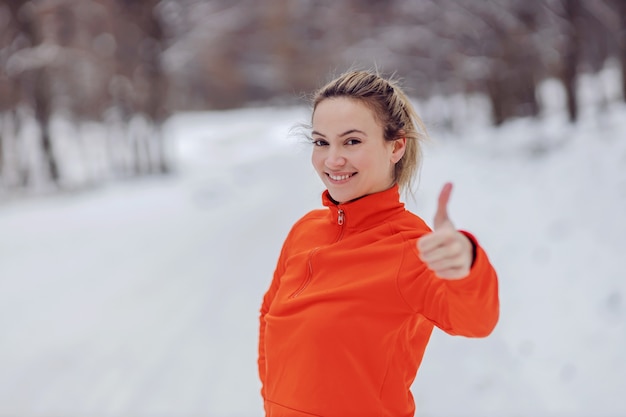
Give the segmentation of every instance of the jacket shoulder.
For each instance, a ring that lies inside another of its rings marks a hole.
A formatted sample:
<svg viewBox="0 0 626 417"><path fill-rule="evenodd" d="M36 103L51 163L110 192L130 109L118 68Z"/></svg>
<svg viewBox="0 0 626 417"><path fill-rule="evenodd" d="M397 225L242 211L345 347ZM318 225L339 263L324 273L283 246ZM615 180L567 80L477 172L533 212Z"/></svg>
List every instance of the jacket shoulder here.
<svg viewBox="0 0 626 417"><path fill-rule="evenodd" d="M397 216L390 222L394 229L398 232L405 234L407 238L418 237L432 231L431 229L421 217L407 210L405 210L401 215Z"/></svg>
<svg viewBox="0 0 626 417"><path fill-rule="evenodd" d="M326 208L320 208L318 209L314 209L310 211L300 218L296 224L299 222L308 220L313 219L319 219L324 218L328 215L328 211L330 211Z"/></svg>
<svg viewBox="0 0 626 417"><path fill-rule="evenodd" d="M303 216L295 222L291 228L289 235L293 236L297 236L301 234L301 233L305 233L312 228L316 228L328 222L328 215L329 217L328 209L315 209L310 211Z"/></svg>

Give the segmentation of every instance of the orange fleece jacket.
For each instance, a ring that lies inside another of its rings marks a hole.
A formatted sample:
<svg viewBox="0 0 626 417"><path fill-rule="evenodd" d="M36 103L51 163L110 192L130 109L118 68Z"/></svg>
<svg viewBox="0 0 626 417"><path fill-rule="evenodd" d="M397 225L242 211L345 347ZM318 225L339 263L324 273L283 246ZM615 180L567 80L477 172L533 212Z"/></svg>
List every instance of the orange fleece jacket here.
<svg viewBox="0 0 626 417"><path fill-rule="evenodd" d="M335 205L325 191L322 203L329 208L311 211L296 223L285 240L271 284L264 297L261 309L258 365L266 415L270 417L321 416L327 417L414 416L415 405L410 390L434 325L450 334L477 337L487 336L495 326L499 315L498 287L496 274L485 253L472 236L466 233L476 246L476 256L470 274L461 280L438 279L417 256L416 240L431 230L422 219L408 211L400 201L398 186L343 204Z"/></svg>

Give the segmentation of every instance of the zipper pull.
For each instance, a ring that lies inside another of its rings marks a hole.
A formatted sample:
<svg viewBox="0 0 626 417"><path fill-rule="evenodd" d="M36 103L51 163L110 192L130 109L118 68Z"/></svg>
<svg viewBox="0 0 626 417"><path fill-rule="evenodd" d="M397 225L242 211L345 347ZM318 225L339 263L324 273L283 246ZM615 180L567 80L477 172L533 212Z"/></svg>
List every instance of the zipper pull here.
<svg viewBox="0 0 626 417"><path fill-rule="evenodd" d="M343 225L344 223L344 211L341 209L339 209L338 212L338 218L337 220L339 225Z"/></svg>

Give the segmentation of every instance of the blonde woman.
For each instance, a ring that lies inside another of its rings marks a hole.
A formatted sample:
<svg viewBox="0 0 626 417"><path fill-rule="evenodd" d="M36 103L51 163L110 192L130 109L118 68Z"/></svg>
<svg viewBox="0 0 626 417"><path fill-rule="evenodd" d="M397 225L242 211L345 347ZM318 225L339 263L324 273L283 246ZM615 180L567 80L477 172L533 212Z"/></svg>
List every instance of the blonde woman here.
<svg viewBox="0 0 626 417"><path fill-rule="evenodd" d="M470 232L456 230L446 211L452 185L447 183L442 189L432 231L420 217L406 210L399 193L408 188L419 166L425 128L406 96L394 82L368 71L354 71L342 75L322 88L314 97L311 132L312 163L327 189L322 195L323 209L313 210L297 221L286 238L272 280L261 306L258 362L266 417L299 416L347 417L352 416L414 416L415 406L410 390L434 326L450 334L471 337L484 337L490 334L498 321L499 307L497 276L484 251Z"/></svg>

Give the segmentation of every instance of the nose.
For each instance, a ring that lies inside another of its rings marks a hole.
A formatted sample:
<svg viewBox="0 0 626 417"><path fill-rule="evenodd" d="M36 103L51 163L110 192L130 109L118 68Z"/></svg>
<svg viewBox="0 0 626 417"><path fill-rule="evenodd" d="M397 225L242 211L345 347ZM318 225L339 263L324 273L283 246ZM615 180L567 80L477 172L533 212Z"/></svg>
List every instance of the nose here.
<svg viewBox="0 0 626 417"><path fill-rule="evenodd" d="M336 169L345 165L346 159L344 156L340 147L333 146L329 146L328 153L325 162L326 166L331 169Z"/></svg>

